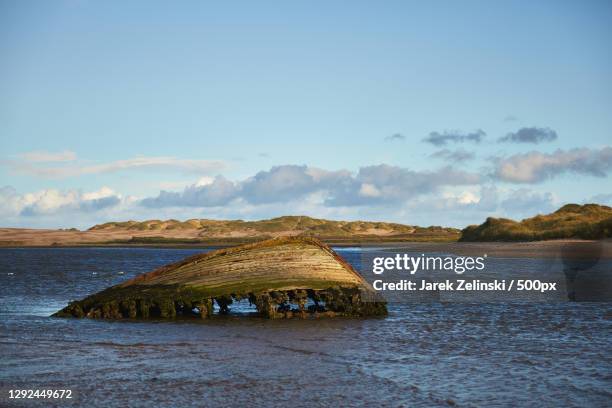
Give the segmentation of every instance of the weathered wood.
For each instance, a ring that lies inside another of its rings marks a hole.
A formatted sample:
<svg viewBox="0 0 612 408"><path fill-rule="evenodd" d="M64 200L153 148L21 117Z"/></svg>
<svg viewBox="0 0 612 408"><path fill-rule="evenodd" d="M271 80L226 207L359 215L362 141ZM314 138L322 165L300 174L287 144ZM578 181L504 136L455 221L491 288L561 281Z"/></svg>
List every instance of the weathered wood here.
<svg viewBox="0 0 612 408"><path fill-rule="evenodd" d="M144 274L71 304L54 315L61 317L85 317L117 319L158 317L167 318L195 315L205 318L212 317L214 301L218 305L221 313L228 313L234 300L249 299L263 317L274 318L282 317L359 316L386 315L385 303L376 298L376 292L353 268L329 247L314 238L285 237L199 254ZM314 307L305 307L309 299L314 303Z"/></svg>

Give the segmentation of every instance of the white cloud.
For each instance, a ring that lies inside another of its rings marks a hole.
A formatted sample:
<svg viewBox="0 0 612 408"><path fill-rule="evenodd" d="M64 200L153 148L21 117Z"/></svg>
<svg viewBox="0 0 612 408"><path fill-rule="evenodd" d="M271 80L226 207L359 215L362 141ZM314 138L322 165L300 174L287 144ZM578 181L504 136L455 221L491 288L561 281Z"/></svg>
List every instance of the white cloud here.
<svg viewBox="0 0 612 408"><path fill-rule="evenodd" d="M480 183L481 179L478 174L457 170L448 166L432 171L416 171L404 168L382 164L383 165L368 166L360 168L356 175L344 178L333 183L333 187L329 191L329 196L325 203L329 206L355 206L378 205L394 205L412 200L421 195L434 193L444 186L456 186L475 185ZM375 195L367 195L359 194L364 183L370 185L369 190L373 192L373 187L380 193Z"/></svg>
<svg viewBox="0 0 612 408"><path fill-rule="evenodd" d="M87 212L93 212L118 205L121 200L121 196L108 187L103 187L99 190L85 193L77 190L62 191L55 189L46 189L35 192L23 194L18 194L16 190L9 185L0 189L0 214L4 217L19 215L28 217L30 216L53 215L62 212L70 211Z"/></svg>
<svg viewBox="0 0 612 408"><path fill-rule="evenodd" d="M206 177L201 177L195 184L195 186L200 187L208 185L213 184L213 183L215 179L212 177L208 177L204 176Z"/></svg>
<svg viewBox="0 0 612 408"><path fill-rule="evenodd" d="M505 158L495 158L495 164L494 177L500 180L518 183L537 183L557 176L567 172L590 175L604 178L612 169L612 147L604 147L600 149L577 148L565 151L560 149L550 154L533 151L528 153L518 154Z"/></svg>
<svg viewBox="0 0 612 408"><path fill-rule="evenodd" d="M18 155L21 159L26 161L35 163L42 162L64 162L73 161L77 159L76 153L72 151L65 150L61 152L34 151L28 152Z"/></svg>
<svg viewBox="0 0 612 408"><path fill-rule="evenodd" d="M380 197L381 193L373 184L365 183L363 184L362 184L359 190L359 195L363 197Z"/></svg>
<svg viewBox="0 0 612 408"><path fill-rule="evenodd" d="M88 193L83 193L82 195L82 199L85 200L94 200L116 195L116 194L113 190L108 187L104 186L100 190Z"/></svg>
<svg viewBox="0 0 612 408"><path fill-rule="evenodd" d="M437 194L431 194L407 204L407 208L419 212L447 212L455 216L464 215L466 211L471 213L488 212L492 212L497 209L499 201L499 196L497 188L493 186L471 186L466 188L456 188L450 187L444 189Z"/></svg>
<svg viewBox="0 0 612 408"><path fill-rule="evenodd" d="M63 178L87 175L117 172L140 169L151 169L174 170L203 174L208 174L216 172L226 168L225 162L215 160L193 159L181 159L173 157L159 156L161 157L146 157L142 156L129 159L113 161L108 163L53 166L42 166L30 161L3 160L1 163L16 172L40 177L51 178Z"/></svg>
<svg viewBox="0 0 612 408"><path fill-rule="evenodd" d="M162 190L157 197L144 198L141 202L142 206L151 208L174 207L212 207L226 205L237 198L237 187L235 183L221 176L217 176L211 183L198 185L197 183L187 187L181 192L175 192Z"/></svg>
<svg viewBox="0 0 612 408"><path fill-rule="evenodd" d="M480 197L476 196L474 193L466 191L467 192L462 192L457 198L457 202L464 205L469 204L474 204L480 202Z"/></svg>

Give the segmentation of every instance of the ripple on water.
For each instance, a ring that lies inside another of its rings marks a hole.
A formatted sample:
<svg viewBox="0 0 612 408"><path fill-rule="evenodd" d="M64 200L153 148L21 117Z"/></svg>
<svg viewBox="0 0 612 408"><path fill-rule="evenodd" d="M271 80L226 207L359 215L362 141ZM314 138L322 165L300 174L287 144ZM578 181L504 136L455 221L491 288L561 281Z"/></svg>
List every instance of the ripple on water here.
<svg viewBox="0 0 612 408"><path fill-rule="evenodd" d="M198 322L113 322L48 318L70 299L79 298L159 266L188 256L199 250L156 249L84 248L62 249L0 250L0 355L0 388L73 387L78 401L93 406L123 407L134 401L172 406L224 405L229 398L234 404L259 405L301 404L305 405L448 406L522 406L536 399L544 406L610 406L612 311L610 304L585 303L525 304L392 304L387 319L355 320L287 321L235 318ZM343 249L341 254L356 265L360 259L359 248Z"/></svg>

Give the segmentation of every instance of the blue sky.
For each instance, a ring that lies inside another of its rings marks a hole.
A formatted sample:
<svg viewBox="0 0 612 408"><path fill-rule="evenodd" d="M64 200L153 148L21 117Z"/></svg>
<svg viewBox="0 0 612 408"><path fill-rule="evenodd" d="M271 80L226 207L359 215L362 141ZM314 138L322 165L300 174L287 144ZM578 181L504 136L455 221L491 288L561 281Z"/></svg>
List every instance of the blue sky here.
<svg viewBox="0 0 612 408"><path fill-rule="evenodd" d="M0 226L87 227L101 221L156 218L232 218L257 219L296 213L328 218L387 220L411 224L464 226L492 215L520 218L551 210L567 202L612 202L612 147L612 3L606 1L422 2L187 2L0 1ZM445 145L423 141L433 135L441 135Z"/></svg>

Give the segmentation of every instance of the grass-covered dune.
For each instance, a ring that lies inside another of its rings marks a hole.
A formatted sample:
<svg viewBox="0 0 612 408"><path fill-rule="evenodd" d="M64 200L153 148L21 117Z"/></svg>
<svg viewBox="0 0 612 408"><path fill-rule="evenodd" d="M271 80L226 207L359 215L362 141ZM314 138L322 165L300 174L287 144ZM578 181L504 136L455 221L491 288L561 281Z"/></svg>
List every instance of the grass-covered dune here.
<svg viewBox="0 0 612 408"><path fill-rule="evenodd" d="M562 239L603 239L612 237L612 208L604 205L592 204L579 205L575 204L567 204L551 214L541 215L525 219L519 222L510 219L489 217L485 222L479 225L471 225L462 230L460 241L528 241Z"/></svg>
<svg viewBox="0 0 612 408"><path fill-rule="evenodd" d="M96 225L84 231L73 229L50 229L0 228L0 247L55 246L97 246L101 245L122 246L130 245L141 246L231 246L255 242L272 238L296 236L307 238L317 238L329 244L338 245L374 244L396 242L456 242L460 234L460 229L435 226L423 227L385 222L359 221L342 221L319 219L306 216L284 216L271 219L253 221L229 220L191 219L186 221L172 220L157 220L112 222Z"/></svg>
<svg viewBox="0 0 612 408"><path fill-rule="evenodd" d="M255 221L231 220L191 219L186 221L170 220L154 220L140 221L110 222L93 226L87 231L98 232L128 231L133 233L137 240L141 239L138 233L158 233L153 237L149 235L146 240L162 240L170 234L174 234L182 232L192 234L193 241L200 239L263 239L284 236L298 236L340 240L366 238L377 240L397 239L406 240L430 240L453 241L459 237L459 230L454 228L446 228L437 226L423 227L384 222L356 221L338 221L314 218L306 216L284 216L271 219Z"/></svg>

